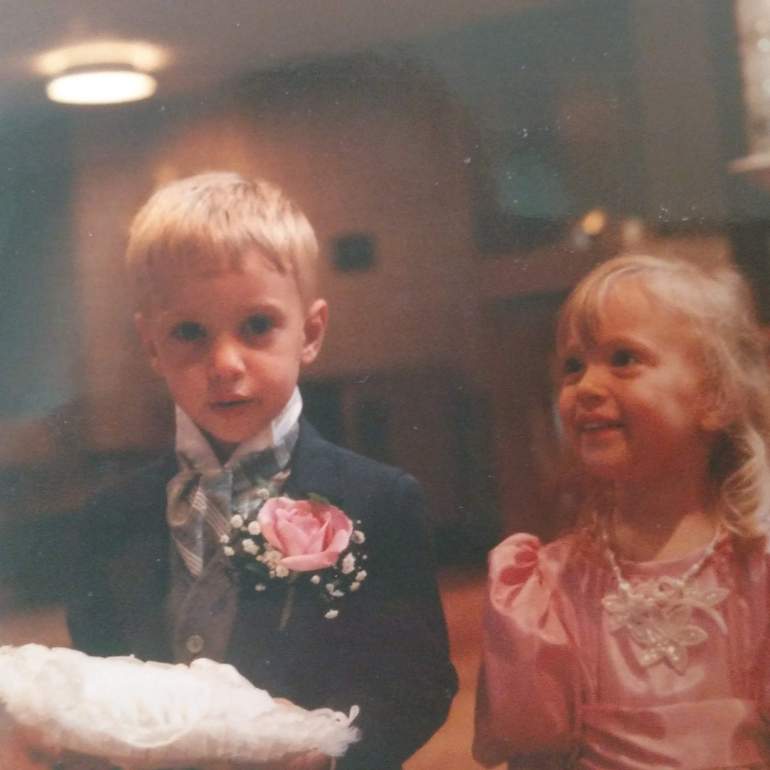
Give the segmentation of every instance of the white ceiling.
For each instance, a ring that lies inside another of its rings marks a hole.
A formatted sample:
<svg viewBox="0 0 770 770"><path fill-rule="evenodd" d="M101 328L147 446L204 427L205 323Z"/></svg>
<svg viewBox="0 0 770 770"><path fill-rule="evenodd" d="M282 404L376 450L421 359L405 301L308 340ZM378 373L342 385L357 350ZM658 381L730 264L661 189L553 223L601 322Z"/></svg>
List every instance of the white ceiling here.
<svg viewBox="0 0 770 770"><path fill-rule="evenodd" d="M0 114L10 108L32 105L43 100L43 77L34 71L33 59L44 50L100 38L143 39L169 48L173 60L160 75L160 93L179 92L218 82L231 77L299 59L348 53L385 43L415 39L536 5L544 5L548 0L0 0Z"/></svg>

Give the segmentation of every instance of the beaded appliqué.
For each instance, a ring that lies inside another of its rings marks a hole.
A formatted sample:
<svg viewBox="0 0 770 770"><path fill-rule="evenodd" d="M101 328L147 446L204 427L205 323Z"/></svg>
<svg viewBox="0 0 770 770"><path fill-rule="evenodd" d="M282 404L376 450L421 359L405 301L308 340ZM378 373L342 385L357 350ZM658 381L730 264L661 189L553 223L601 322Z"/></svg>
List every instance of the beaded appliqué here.
<svg viewBox="0 0 770 770"><path fill-rule="evenodd" d="M644 667L652 666L662 660L680 674L684 673L689 662L688 648L703 643L708 637L708 632L693 621L693 613L698 610L707 614L724 634L727 630L725 621L716 607L728 596L728 589L719 587L703 590L689 583L713 555L719 534L719 530L698 561L679 577L664 576L634 583L624 578L605 533L606 554L617 583L617 589L602 598L602 604L609 617L609 630L613 633L625 628L633 641L632 648L640 665Z"/></svg>

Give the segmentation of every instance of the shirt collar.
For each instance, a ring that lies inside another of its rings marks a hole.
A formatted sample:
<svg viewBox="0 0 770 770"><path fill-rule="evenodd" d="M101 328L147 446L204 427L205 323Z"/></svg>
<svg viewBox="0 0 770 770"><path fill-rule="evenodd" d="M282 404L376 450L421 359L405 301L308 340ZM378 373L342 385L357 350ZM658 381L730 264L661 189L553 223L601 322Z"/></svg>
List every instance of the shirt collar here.
<svg viewBox="0 0 770 770"><path fill-rule="evenodd" d="M281 411L264 430L238 445L232 454L224 464L219 461L212 448L200 429L186 413L177 405L175 409L176 429L175 446L177 457L183 466L191 467L202 473L212 473L234 467L244 456L263 451L269 448L279 446L287 437L296 425L302 411L303 401L299 390L296 386L287 403Z"/></svg>

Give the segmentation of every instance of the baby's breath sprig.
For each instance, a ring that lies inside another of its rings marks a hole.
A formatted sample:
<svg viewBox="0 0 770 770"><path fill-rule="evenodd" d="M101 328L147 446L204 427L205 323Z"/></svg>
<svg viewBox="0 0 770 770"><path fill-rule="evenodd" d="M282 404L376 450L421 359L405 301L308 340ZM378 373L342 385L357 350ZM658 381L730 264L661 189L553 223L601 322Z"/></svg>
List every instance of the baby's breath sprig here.
<svg viewBox="0 0 770 770"><path fill-rule="evenodd" d="M233 570L246 578L256 593L266 592L273 581L281 581L289 587L280 625L282 629L290 617L296 589L304 585L317 590L325 619L339 617L341 600L351 593L357 592L367 577L366 562L368 557L364 550L366 538L359 521L352 521L341 511L324 498L311 494L306 501L271 495L269 490L257 490L252 498L252 505L231 517L229 533L221 536L221 544ZM273 525L276 520L282 520L281 532L285 540L280 540ZM287 556L290 563L297 564L298 556L302 565L294 569L286 565ZM306 564L323 564L320 568L307 567ZM333 548L343 542L345 547L338 551ZM296 527L296 537L292 540L292 527ZM272 536L266 537L265 528Z"/></svg>

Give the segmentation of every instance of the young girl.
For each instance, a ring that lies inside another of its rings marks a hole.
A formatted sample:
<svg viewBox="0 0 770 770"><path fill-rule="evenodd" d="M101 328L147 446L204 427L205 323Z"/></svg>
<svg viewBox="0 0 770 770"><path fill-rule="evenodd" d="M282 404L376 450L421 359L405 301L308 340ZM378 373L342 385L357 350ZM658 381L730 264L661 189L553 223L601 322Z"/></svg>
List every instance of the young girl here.
<svg viewBox="0 0 770 770"><path fill-rule="evenodd" d="M582 525L547 546L528 534L512 535L492 552L482 671L479 685L474 755L487 766L507 761L510 768L572 768L608 770L770 768L764 717L770 715L770 639L768 635L770 569L763 520L769 498L770 385L763 336L753 316L749 293L742 279L729 267L706 272L686 262L627 255L600 265L578 285L562 309L556 341L560 368L559 407L563 430L586 484L581 491Z"/></svg>

